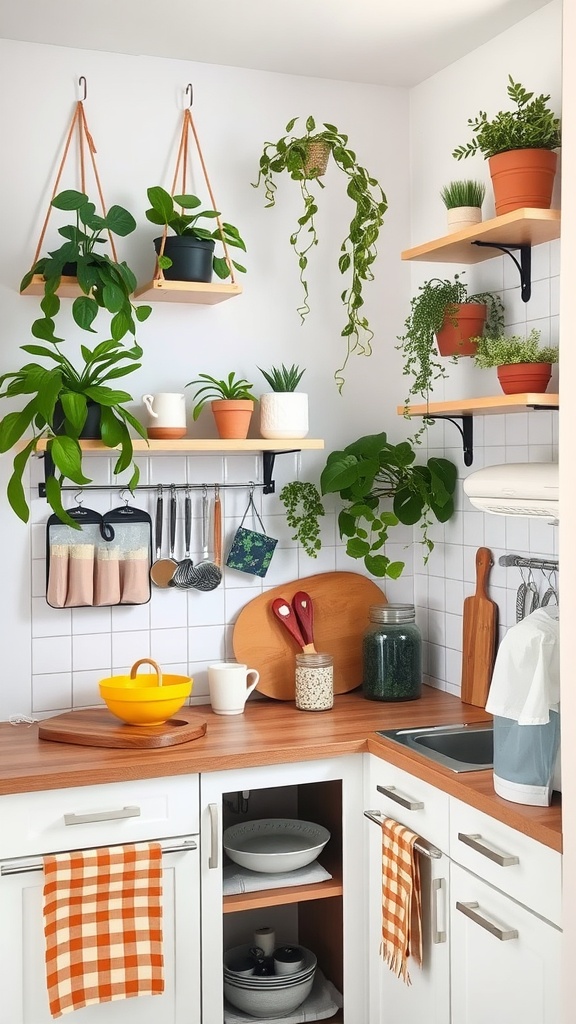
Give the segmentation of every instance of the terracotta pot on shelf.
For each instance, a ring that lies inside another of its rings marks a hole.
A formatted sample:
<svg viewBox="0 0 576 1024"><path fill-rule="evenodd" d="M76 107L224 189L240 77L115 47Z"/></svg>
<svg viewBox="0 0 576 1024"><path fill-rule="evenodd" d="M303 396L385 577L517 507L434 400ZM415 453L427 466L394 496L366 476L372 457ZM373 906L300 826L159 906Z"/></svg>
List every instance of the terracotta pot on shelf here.
<svg viewBox="0 0 576 1024"><path fill-rule="evenodd" d="M489 158L489 166L494 194L496 215L499 216L517 209L526 208L550 209L557 164L557 154L551 150L539 149L523 149L504 152Z"/></svg>
<svg viewBox="0 0 576 1024"><path fill-rule="evenodd" d="M442 328L437 332L436 337L439 353L443 356L450 356L454 355L465 356L475 355L477 346L470 339L480 336L483 330L487 312L486 304L476 303L466 303L464 304L455 304L451 308L453 316L446 314Z"/></svg>
<svg viewBox="0 0 576 1024"><path fill-rule="evenodd" d="M543 394L546 390L551 377L552 363L520 363L497 366L497 374L503 392L508 395L528 393Z"/></svg>
<svg viewBox="0 0 576 1024"><path fill-rule="evenodd" d="M221 439L243 439L247 437L255 401L239 399L222 399L211 402L211 406L215 421L218 434Z"/></svg>

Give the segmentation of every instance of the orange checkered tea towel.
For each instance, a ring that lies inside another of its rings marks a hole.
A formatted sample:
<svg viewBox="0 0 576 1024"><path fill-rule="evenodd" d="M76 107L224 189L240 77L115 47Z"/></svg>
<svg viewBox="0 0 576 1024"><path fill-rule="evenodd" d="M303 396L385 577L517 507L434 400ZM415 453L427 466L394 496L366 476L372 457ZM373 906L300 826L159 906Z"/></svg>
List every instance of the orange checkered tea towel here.
<svg viewBox="0 0 576 1024"><path fill-rule="evenodd" d="M392 971L409 985L408 960L410 956L421 966L422 962L422 916L420 876L418 855L413 846L418 837L412 832L392 819L385 818L382 823L382 936L381 955Z"/></svg>
<svg viewBox="0 0 576 1024"><path fill-rule="evenodd" d="M159 843L142 843L44 856L45 881L43 893L44 927L46 942L46 972L50 1012L54 1018L84 1006L141 995L160 994L164 989L162 937L162 851Z"/></svg>

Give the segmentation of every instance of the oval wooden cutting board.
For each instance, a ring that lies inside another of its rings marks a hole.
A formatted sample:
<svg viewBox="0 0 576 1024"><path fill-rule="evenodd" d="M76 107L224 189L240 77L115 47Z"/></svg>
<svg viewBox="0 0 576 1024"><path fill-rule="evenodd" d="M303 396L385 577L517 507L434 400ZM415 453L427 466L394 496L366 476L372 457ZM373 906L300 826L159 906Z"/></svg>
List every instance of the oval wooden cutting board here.
<svg viewBox="0 0 576 1024"><path fill-rule="evenodd" d="M272 613L272 602L277 598L285 598L289 603L297 591L305 591L312 599L314 611L314 640L317 651L332 654L334 661L334 693L343 693L356 689L362 683L362 636L369 622L368 612L370 605L387 603L381 588L373 581L359 574L347 572L330 572L296 580L267 591L248 603L240 612L233 631L233 648L236 659L259 671L260 679L257 690L267 696L281 700L294 700L295 655L300 651L298 644Z"/></svg>

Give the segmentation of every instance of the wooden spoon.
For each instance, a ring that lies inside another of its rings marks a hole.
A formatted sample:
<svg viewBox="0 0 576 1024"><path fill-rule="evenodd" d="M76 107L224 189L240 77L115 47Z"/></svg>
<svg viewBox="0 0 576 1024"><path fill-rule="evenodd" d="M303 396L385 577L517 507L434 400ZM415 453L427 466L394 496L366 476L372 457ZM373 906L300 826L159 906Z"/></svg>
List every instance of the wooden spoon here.
<svg viewBox="0 0 576 1024"><path fill-rule="evenodd" d="M305 653L315 653L315 649L313 644L307 644L302 635L294 612L290 605L285 599L277 598L271 603L272 610L277 619L279 620Z"/></svg>
<svg viewBox="0 0 576 1024"><path fill-rule="evenodd" d="M308 646L311 652L317 652L314 643L313 628L314 616L312 598L305 592L299 591L292 597L292 608L295 613L305 644Z"/></svg>

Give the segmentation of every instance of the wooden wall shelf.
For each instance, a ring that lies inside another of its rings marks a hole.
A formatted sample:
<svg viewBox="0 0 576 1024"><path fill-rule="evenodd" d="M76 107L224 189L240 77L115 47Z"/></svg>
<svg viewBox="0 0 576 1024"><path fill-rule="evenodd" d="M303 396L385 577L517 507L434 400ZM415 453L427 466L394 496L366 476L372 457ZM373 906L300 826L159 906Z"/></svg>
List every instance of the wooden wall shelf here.
<svg viewBox="0 0 576 1024"><path fill-rule="evenodd" d="M139 438L132 441L134 452L155 455L164 453L179 454L206 452L271 452L280 453L289 450L320 450L324 448L324 440L306 438L273 440L257 438L239 439L213 439L187 438L167 440L144 440ZM100 440L84 439L79 441L81 450L91 454L112 455L117 449L105 447ZM45 452L47 445L47 439L40 439L36 450Z"/></svg>
<svg viewBox="0 0 576 1024"><path fill-rule="evenodd" d="M432 418L442 416L484 415L525 412L531 409L559 409L559 395L548 393L542 394L530 393L515 395L505 395L471 398L406 406L402 405L397 407L397 413L403 416L407 408L409 416L428 416Z"/></svg>
<svg viewBox="0 0 576 1024"><path fill-rule="evenodd" d="M520 209L504 215L481 222L477 225L436 239L406 250L401 253L401 260L473 264L494 258L502 254L498 249L475 245L475 241L512 246L528 245L533 246L554 240L560 237L560 210Z"/></svg>
<svg viewBox="0 0 576 1024"><path fill-rule="evenodd" d="M210 305L218 303L243 293L240 284L189 282L162 280L155 279L134 290L134 299L153 301L205 304Z"/></svg>

